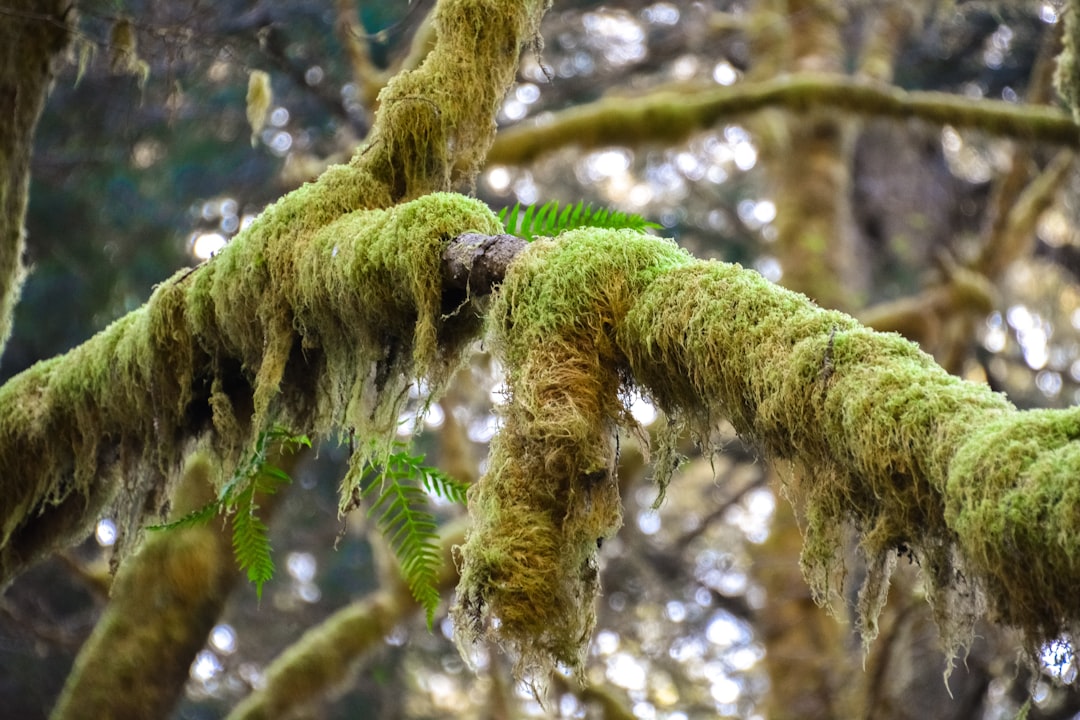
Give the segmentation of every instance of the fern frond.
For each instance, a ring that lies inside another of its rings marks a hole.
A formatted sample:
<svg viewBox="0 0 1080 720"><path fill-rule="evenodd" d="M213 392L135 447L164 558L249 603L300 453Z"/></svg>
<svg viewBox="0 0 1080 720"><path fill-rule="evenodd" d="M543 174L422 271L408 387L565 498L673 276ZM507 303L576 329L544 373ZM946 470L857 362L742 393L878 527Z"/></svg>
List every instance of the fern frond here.
<svg viewBox="0 0 1080 720"><path fill-rule="evenodd" d="M458 504L464 505L466 501L466 494L469 484L457 480L435 468L424 467L422 476L423 486L429 493Z"/></svg>
<svg viewBox="0 0 1080 720"><path fill-rule="evenodd" d="M202 507L191 511L180 518L172 522L147 526L146 530L155 531L165 531L197 526L205 524L222 512L221 504L217 500L213 500Z"/></svg>
<svg viewBox="0 0 1080 720"><path fill-rule="evenodd" d="M541 236L554 236L566 231L582 227L593 227L609 229L629 229L644 233L648 228L662 228L659 224L648 221L640 215L613 210L603 207L593 208L591 203L587 205L582 201L567 206L560 211L559 201L550 201L539 207L533 205L525 206L523 213L520 203L501 209L497 215L506 232L528 240Z"/></svg>
<svg viewBox="0 0 1080 720"><path fill-rule="evenodd" d="M150 526L149 530L168 530L204 524L219 514L233 516L233 548L238 567L245 571L250 582L254 583L260 601L263 584L273 577L274 571L267 526L257 515L256 494L275 494L280 486L291 482L291 477L282 469L268 462L267 457L271 447L275 444L279 453L292 452L302 447L311 447L311 442L307 435L296 435L281 425L274 425L258 435L252 454L243 460L220 491L217 498L177 520L166 524Z"/></svg>
<svg viewBox="0 0 1080 720"><path fill-rule="evenodd" d="M398 560L403 577L413 596L424 609L429 630L433 626L434 614L440 601L440 594L437 587L438 573L442 563L436 518L428 508L428 493L458 502L464 502L467 485L451 478L437 469L424 465L424 458L402 450L390 455L380 472L367 472L362 482L361 497L370 503L368 515L376 518L376 523Z"/></svg>
<svg viewBox="0 0 1080 720"><path fill-rule="evenodd" d="M257 597L261 600L262 585L273 577L275 567L271 555L271 548L268 536L268 527L256 514L258 507L254 501L253 487L250 491L242 494L233 519L233 549L239 568L246 571L248 580L256 585Z"/></svg>

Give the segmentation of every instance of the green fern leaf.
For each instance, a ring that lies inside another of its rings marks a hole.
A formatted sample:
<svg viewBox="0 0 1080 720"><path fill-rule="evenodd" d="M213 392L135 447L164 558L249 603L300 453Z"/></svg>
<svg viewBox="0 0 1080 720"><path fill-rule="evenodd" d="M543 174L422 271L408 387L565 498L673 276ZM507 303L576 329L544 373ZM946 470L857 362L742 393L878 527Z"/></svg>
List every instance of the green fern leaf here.
<svg viewBox="0 0 1080 720"><path fill-rule="evenodd" d="M558 201L550 201L539 207L533 205L525 206L523 212L520 203L501 209L497 215L506 232L530 240L539 236L554 236L566 231L583 227L595 227L609 229L629 229L644 233L649 228L662 228L659 224L648 221L642 216L602 207L594 209L591 204L586 205L583 200L561 209Z"/></svg>
<svg viewBox="0 0 1080 720"><path fill-rule="evenodd" d="M282 485L287 484L291 482L291 477L283 469L266 462L255 476L254 481L256 491L261 493L270 494L275 494Z"/></svg>
<svg viewBox="0 0 1080 720"><path fill-rule="evenodd" d="M197 526L205 524L222 512L222 508L221 503L217 500L213 500L202 507L191 511L180 518L172 522L147 526L146 530L155 531L164 531Z"/></svg>
<svg viewBox="0 0 1080 720"><path fill-rule="evenodd" d="M275 567L271 555L271 548L268 536L268 527L256 514L258 508L254 500L254 487L240 495L233 521L233 549L239 568L246 571L248 580L256 585L257 597L261 600L262 585L273 577Z"/></svg>
<svg viewBox="0 0 1080 720"><path fill-rule="evenodd" d="M434 468L424 467L422 478L424 488L430 493L447 500L464 505L466 501L466 495L469 485L456 480L448 475Z"/></svg>
<svg viewBox="0 0 1080 720"><path fill-rule="evenodd" d="M556 227L568 227L572 222L576 222L576 218L572 221L571 219L574 212L575 205L571 204L566 206L558 216L556 223ZM577 206L580 207L580 202Z"/></svg>
<svg viewBox="0 0 1080 720"><path fill-rule="evenodd" d="M367 515L376 518L376 522L398 560L403 577L413 596L424 609L429 630L433 627L434 614L441 599L437 586L438 573L442 563L436 517L428 510L428 493L463 503L467 485L454 480L442 472L424 465L422 456L414 456L403 450L390 455L381 472L369 472L362 481L361 497L371 503Z"/></svg>
<svg viewBox="0 0 1080 720"><path fill-rule="evenodd" d="M279 452L292 452L302 447L311 447L311 442L307 435L297 435L279 425L274 425L258 435L253 453L240 463L233 475L223 486L216 499L176 520L167 524L150 526L149 530L167 530L204 524L219 514L233 516L233 548L238 567L246 572L248 579L256 585L257 596L261 599L262 585L273 577L274 571L267 526L257 515L256 494L275 494L280 486L291 482L291 477L282 469L268 462L267 458L270 448L276 444Z"/></svg>

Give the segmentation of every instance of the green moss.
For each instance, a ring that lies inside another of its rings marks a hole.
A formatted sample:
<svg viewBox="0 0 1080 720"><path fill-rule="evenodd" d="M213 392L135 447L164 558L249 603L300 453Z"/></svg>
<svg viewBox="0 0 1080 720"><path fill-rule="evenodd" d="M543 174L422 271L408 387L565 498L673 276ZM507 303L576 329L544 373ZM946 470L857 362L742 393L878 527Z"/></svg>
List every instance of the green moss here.
<svg viewBox="0 0 1080 720"><path fill-rule="evenodd" d="M1052 638L1077 628L1075 590L1080 571L1080 486L1075 482L1080 472L1080 410L1073 408L1063 411L1042 410L1007 415L975 427L950 466L946 498L946 516L958 535L965 555L982 572L984 584L1001 619L1024 630L1028 638Z"/></svg>
<svg viewBox="0 0 1080 720"><path fill-rule="evenodd" d="M507 364L510 401L503 414L503 428L492 443L489 471L469 492L470 511L474 524L461 550L462 564L455 617L458 642L467 658L469 645L483 637L494 637L516 657L515 675L529 682L539 697L553 668L560 664L581 675L595 619L594 605L599 586L597 542L612 535L621 524L621 506L615 470L615 434L618 427L634 424L618 396L627 372L625 360L614 341L614 327L646 283L669 267L688 262L688 257L672 245L629 231L580 230L564 234L558 241L537 241L515 261L488 316L492 350Z"/></svg>
<svg viewBox="0 0 1080 720"><path fill-rule="evenodd" d="M915 346L896 335L871 332L843 314L827 311L738 267L714 263L699 263L671 272L648 288L629 315L622 333L635 377L668 412L689 413L704 433L717 417L729 417L737 430L770 457L793 459L804 471L787 491L804 516L806 538L801 562L820 602L840 600L846 573L842 560L847 527L855 530L870 570L860 601L864 637L872 638L893 565L890 556L902 548L914 548L926 573L929 592L947 644L954 647L969 637L970 623L982 604L977 589L961 581L968 560L957 553L956 534L944 515L943 487L957 446L978 422L1013 410L1004 399L983 387L951 377Z"/></svg>
<svg viewBox="0 0 1080 720"><path fill-rule="evenodd" d="M201 338L220 339L224 353L242 359L253 379L254 428L262 428L271 415L297 427L346 428L366 445L368 440L381 438L371 452L382 451L393 436L408 384L423 376L432 388L440 388L457 366L461 350L480 330L475 314L465 312L444 316L440 269L442 251L449 240L467 231L497 233L498 221L483 203L458 195L436 193L386 211L351 212L307 236L280 242L270 225L263 243L250 241L234 253L223 255L218 270L200 274L193 285L194 321ZM233 277L246 273L257 292L238 290ZM285 378L290 361L310 377ZM345 490L358 478L352 473ZM216 310L230 308L227 317Z"/></svg>
<svg viewBox="0 0 1080 720"><path fill-rule="evenodd" d="M152 535L120 569L113 584L112 598L81 651L50 717L60 720L89 717L160 717L168 714L189 672L191 660L203 644L220 611L235 573L228 559L229 541L217 526L200 526ZM198 453L189 460L177 489L174 518L204 503L215 494L211 482L216 470L207 456Z"/></svg>
<svg viewBox="0 0 1080 720"><path fill-rule="evenodd" d="M1080 464L1080 410L1018 413L1000 394L949 375L914 345L895 334L874 333L844 314L826 310L735 265L691 260L668 242L625 232L585 230L533 245L513 264L489 317L492 346L509 368L510 398L502 431L493 444L490 470L469 495L475 525L461 551L463 563L455 617L463 646L480 637L494 637L518 657L517 671L540 687L553 667L561 664L580 672L594 618L596 540L619 527L618 497L612 473L611 435L630 422L618 394L633 382L663 410L704 438L725 418L768 457L789 459L805 470L786 489L806 524L802 566L821 603L842 598L846 573L842 558L852 531L868 567L859 602L864 640L872 639L898 553L913 553L923 570L927 591L946 646L953 650L970 640L973 623L988 610L1026 632L1030 647L1074 628L1079 617L1070 588L1080 587L1080 491L1072 487Z"/></svg>
<svg viewBox="0 0 1080 720"><path fill-rule="evenodd" d="M483 203L459 195L435 194L391 209L348 213L317 231L296 219L292 197L267 211L253 227L196 272L182 271L158 287L147 305L120 320L66 356L36 365L0 388L0 432L13 440L3 445L0 467L17 484L0 517L4 565L19 562L20 545L8 542L44 508L67 508L81 514L87 501L99 508L111 504L122 533L121 553L133 543L146 515L163 506L178 465L193 439L212 428L213 446L227 470L263 428L276 421L310 433L349 432L364 451L377 452L392 440L408 384L423 377L435 392L458 364L463 350L481 331L477 313L467 310L446 316L440 282L441 254L448 240L467 231L497 233L500 223ZM342 492L350 498L351 478Z"/></svg>
<svg viewBox="0 0 1080 720"><path fill-rule="evenodd" d="M349 169L334 177L335 197L339 198L345 212L359 207L383 207L434 192L472 185L495 135L495 117L507 90L515 79L520 51L538 41L539 20L550 3L545 0L521 2L493 2L489 0L457 0L436 5L433 22L438 41L419 68L397 74L379 94L379 122L364 145L351 161ZM350 171L363 169L362 176Z"/></svg>

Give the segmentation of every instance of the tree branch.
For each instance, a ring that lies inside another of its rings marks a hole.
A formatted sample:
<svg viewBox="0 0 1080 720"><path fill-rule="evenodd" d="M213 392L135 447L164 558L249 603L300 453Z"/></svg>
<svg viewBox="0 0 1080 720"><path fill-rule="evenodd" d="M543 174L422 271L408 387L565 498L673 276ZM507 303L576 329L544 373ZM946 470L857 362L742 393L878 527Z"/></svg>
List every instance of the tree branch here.
<svg viewBox="0 0 1080 720"><path fill-rule="evenodd" d="M738 266L694 260L667 242L627 232L586 230L531 244L509 267L487 324L497 332L488 342L511 371L512 400L502 436L515 418L533 419L498 442L511 448L508 455L497 455L470 500L475 513L495 517L494 503L513 518L543 516L552 496L571 505L552 516L564 519L565 538L553 542L556 556L587 560L588 534L607 527L592 516L602 512L606 485L591 469L601 462L596 430L624 421L612 409L621 388L608 369L621 366L660 408L690 424L702 438L724 417L772 458L790 458L807 473L789 490L808 522L802 561L817 596L824 601L842 593L843 519L857 532L870 569L862 602L864 628L874 630L876 603L887 588L897 551L912 549L921 564L937 622L949 649L969 640L973 622L990 608L995 619L1022 630L1032 652L1044 641L1078 629L1080 610L1072 600L1080 579L1080 499L1074 487L1080 459L1080 414L1076 409L1020 411L987 387L952 377L913 344L895 335L872 332L842 313L822 309ZM465 546L457 618L460 631L508 637L511 646L521 642L518 614L537 597L554 598L568 580L544 564L529 576L547 532L529 520L472 530ZM550 623L537 644L566 653ZM525 480L511 480L521 463ZM533 460L537 447L550 450Z"/></svg>
<svg viewBox="0 0 1080 720"><path fill-rule="evenodd" d="M118 572L112 590L112 598L77 657L50 720L69 720L88 717L137 718L168 717L188 678L191 663L215 623L237 575L233 563L230 535L217 523L154 534ZM176 519L215 497L210 460L198 455L189 462L177 491Z"/></svg>
<svg viewBox="0 0 1080 720"><path fill-rule="evenodd" d="M1054 108L1019 104L985 98L973 99L949 93L925 91L907 92L896 87L834 74L800 73L765 81L710 88L694 93L663 91L636 98L610 97L539 118L501 131L488 156L488 163L525 164L550 151L570 145L587 149L617 144L632 145L644 142L678 141L724 120L771 108L782 108L799 114L815 108L845 112L860 116L910 119L984 132L990 135L1055 144L1073 148L1080 147L1080 131L1069 115Z"/></svg>
<svg viewBox="0 0 1080 720"><path fill-rule="evenodd" d="M10 335L13 310L18 300L25 272L22 259L25 246L24 221L28 199L30 158L33 145L33 134L54 74L53 64L68 43L67 18L71 8L67 0L12 0L4 10L5 19L0 24L0 117L4 118L4 129L0 136L0 351Z"/></svg>
<svg viewBox="0 0 1080 720"><path fill-rule="evenodd" d="M468 231L497 232L498 224L484 207L417 205L392 217L347 213L360 209L385 207L472 182L494 134L494 114L514 78L520 50L534 41L546 1L442 0L435 10L436 45L419 68L396 76L384 90L382 108L366 144L347 165L336 166L273 205L212 262L164 282L148 303L67 355L33 366L0 389L0 470L8 484L0 519L0 587L42 554L79 538L107 507L118 513L120 555L129 547L145 515L156 514L168 496L168 484L190 442L212 428L216 448L228 464L278 409L300 402L282 415L303 428L346 426L382 439L401 388L417 375L445 376L461 343L477 331L477 322L464 313L443 323L438 277L444 240ZM431 235L397 235L394 226L415 228L427 224ZM15 206L9 216L20 229L24 212ZM370 234L374 230L391 239L388 246Z"/></svg>

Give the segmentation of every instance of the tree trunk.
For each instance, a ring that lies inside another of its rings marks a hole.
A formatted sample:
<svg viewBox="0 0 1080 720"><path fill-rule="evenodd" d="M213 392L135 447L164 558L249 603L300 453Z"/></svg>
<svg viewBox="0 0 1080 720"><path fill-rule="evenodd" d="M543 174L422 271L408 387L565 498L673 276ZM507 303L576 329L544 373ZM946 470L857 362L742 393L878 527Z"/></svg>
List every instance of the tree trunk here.
<svg viewBox="0 0 1080 720"><path fill-rule="evenodd" d="M11 0L0 12L0 118L4 118L4 131L0 133L0 351L10 335L13 309L18 299L25 271L22 261L25 242L24 225L29 189L29 166L35 128L54 74L54 68L69 39L69 22L75 14L69 0Z"/></svg>

